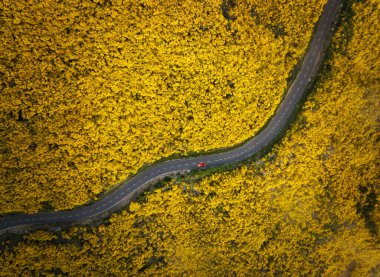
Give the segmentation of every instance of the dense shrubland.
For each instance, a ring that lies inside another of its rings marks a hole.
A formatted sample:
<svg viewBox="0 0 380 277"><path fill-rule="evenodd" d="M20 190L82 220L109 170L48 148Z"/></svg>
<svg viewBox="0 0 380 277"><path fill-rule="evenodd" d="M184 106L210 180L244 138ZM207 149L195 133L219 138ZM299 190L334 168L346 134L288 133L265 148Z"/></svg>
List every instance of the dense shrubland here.
<svg viewBox="0 0 380 277"><path fill-rule="evenodd" d="M0 176L0 214L17 211L34 212L42 209L67 209L87 202L147 164L173 154L184 154L234 145L254 135L273 113L286 87L289 73L304 52L325 0L313 1L275 1L269 7L266 1L225 1L222 6L220 0L194 1L190 0L178 1L85 1L81 0L7 1L0 2L0 83L2 87L0 97L0 133L1 137Z"/></svg>
<svg viewBox="0 0 380 277"><path fill-rule="evenodd" d="M138 203L132 203L127 211L111 217L108 224L97 227L75 228L56 234L40 231L26 236L26 240L2 255L3 274L16 275L22 272L59 273L70 273L74 275L108 274L123 275L127 272L131 274L210 276L215 275L294 275L355 276L376 276L380 273L379 225L380 219L379 196L379 136L380 86L378 75L380 69L379 52L379 2L374 0L354 4L334 37L330 56L319 82L307 100L301 112L283 140L264 158L230 172L215 174L199 180L189 177L182 180L173 180L166 184L164 189L158 189L146 195L145 200Z"/></svg>

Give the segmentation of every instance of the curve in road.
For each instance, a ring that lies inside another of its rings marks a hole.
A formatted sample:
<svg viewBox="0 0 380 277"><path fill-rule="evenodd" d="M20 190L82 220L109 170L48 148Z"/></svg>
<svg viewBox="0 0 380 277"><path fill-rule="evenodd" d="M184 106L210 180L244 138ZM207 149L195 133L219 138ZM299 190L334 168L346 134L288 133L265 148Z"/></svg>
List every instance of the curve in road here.
<svg viewBox="0 0 380 277"><path fill-rule="evenodd" d="M160 163L136 175L122 184L119 188L92 204L68 211L49 212L33 214L27 214L11 215L0 219L0 234L13 229L18 230L48 224L65 224L96 217L101 218L108 216L110 213L130 200L133 195L140 191L145 186L158 178L180 172L184 172L196 169L198 162L202 161L207 163L208 167L213 167L235 162L241 161L255 154L271 143L286 126L292 115L303 97L306 93L308 85L319 69L320 62L323 58L324 52L324 47L327 43L329 39L331 30L334 25L334 20L342 5L342 0L329 0L325 6L312 39L307 53L305 56L300 70L284 98L280 104L275 114L267 125L261 132L239 148L220 153L203 156L172 160Z"/></svg>

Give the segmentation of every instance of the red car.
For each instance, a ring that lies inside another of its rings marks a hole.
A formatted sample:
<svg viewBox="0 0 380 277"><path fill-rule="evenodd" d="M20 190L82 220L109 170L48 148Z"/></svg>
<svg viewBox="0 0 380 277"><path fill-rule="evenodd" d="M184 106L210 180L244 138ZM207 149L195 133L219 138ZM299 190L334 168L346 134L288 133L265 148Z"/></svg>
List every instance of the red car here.
<svg viewBox="0 0 380 277"><path fill-rule="evenodd" d="M204 162L199 162L197 166L199 168L205 168L206 167L206 163Z"/></svg>

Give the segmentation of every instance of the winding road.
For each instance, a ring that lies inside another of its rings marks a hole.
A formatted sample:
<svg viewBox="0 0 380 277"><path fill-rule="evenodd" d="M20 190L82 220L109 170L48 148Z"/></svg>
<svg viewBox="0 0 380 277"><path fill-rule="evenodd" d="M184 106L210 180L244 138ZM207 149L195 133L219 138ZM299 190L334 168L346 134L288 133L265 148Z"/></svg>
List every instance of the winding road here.
<svg viewBox="0 0 380 277"><path fill-rule="evenodd" d="M93 218L104 218L127 203L151 183L160 178L180 172L186 172L196 169L199 162L206 162L208 167L214 167L244 160L257 153L272 142L286 126L292 115L303 98L306 94L309 83L314 79L318 71L330 38L331 30L334 26L334 21L342 5L342 0L329 0L325 6L299 72L279 106L276 112L264 129L257 135L240 147L221 153L189 158L171 160L157 164L143 171L121 184L118 188L99 200L91 204L67 211L49 212L33 214L24 214L10 215L0 219L0 234L14 230L25 230L32 227L50 224L68 224Z"/></svg>

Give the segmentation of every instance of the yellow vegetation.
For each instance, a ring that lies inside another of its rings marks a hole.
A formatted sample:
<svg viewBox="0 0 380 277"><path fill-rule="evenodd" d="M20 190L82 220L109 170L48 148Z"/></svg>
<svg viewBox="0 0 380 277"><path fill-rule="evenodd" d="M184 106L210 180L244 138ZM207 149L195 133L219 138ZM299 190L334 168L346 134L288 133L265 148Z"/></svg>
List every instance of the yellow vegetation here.
<svg viewBox="0 0 380 277"><path fill-rule="evenodd" d="M269 6L266 0L254 1L228 1L214 0L152 1L140 0L84 1L80 0L14 1L5 0L0 3L1 16L0 23L0 130L1 137L0 176L0 213L18 211L35 212L43 208L65 209L83 204L138 170L143 165L175 153L185 154L192 151L207 150L234 145L254 135L273 113L286 87L286 78L305 50L313 28L326 0L308 1L274 1Z"/></svg>
<svg viewBox="0 0 380 277"><path fill-rule="evenodd" d="M125 274L211 276L239 275L260 276L284 275L295 276L338 276L343 273L355 276L378 276L380 272L379 226L380 218L379 191L379 113L380 83L377 75L380 69L379 52L379 29L380 17L378 1L374 0L353 5L354 17L340 27L333 41L333 52L322 79L306 102L302 112L283 140L263 159L230 172L215 174L197 181L188 178L180 182L172 180L163 191L158 189L146 195L145 201L131 204L130 209L110 218L110 224L92 228L74 228L58 234L49 243L47 234L36 235L19 244L11 251L5 251L0 260L4 274L15 275L33 270L40 273L62 272L74 275L116 275L121 276Z"/></svg>

